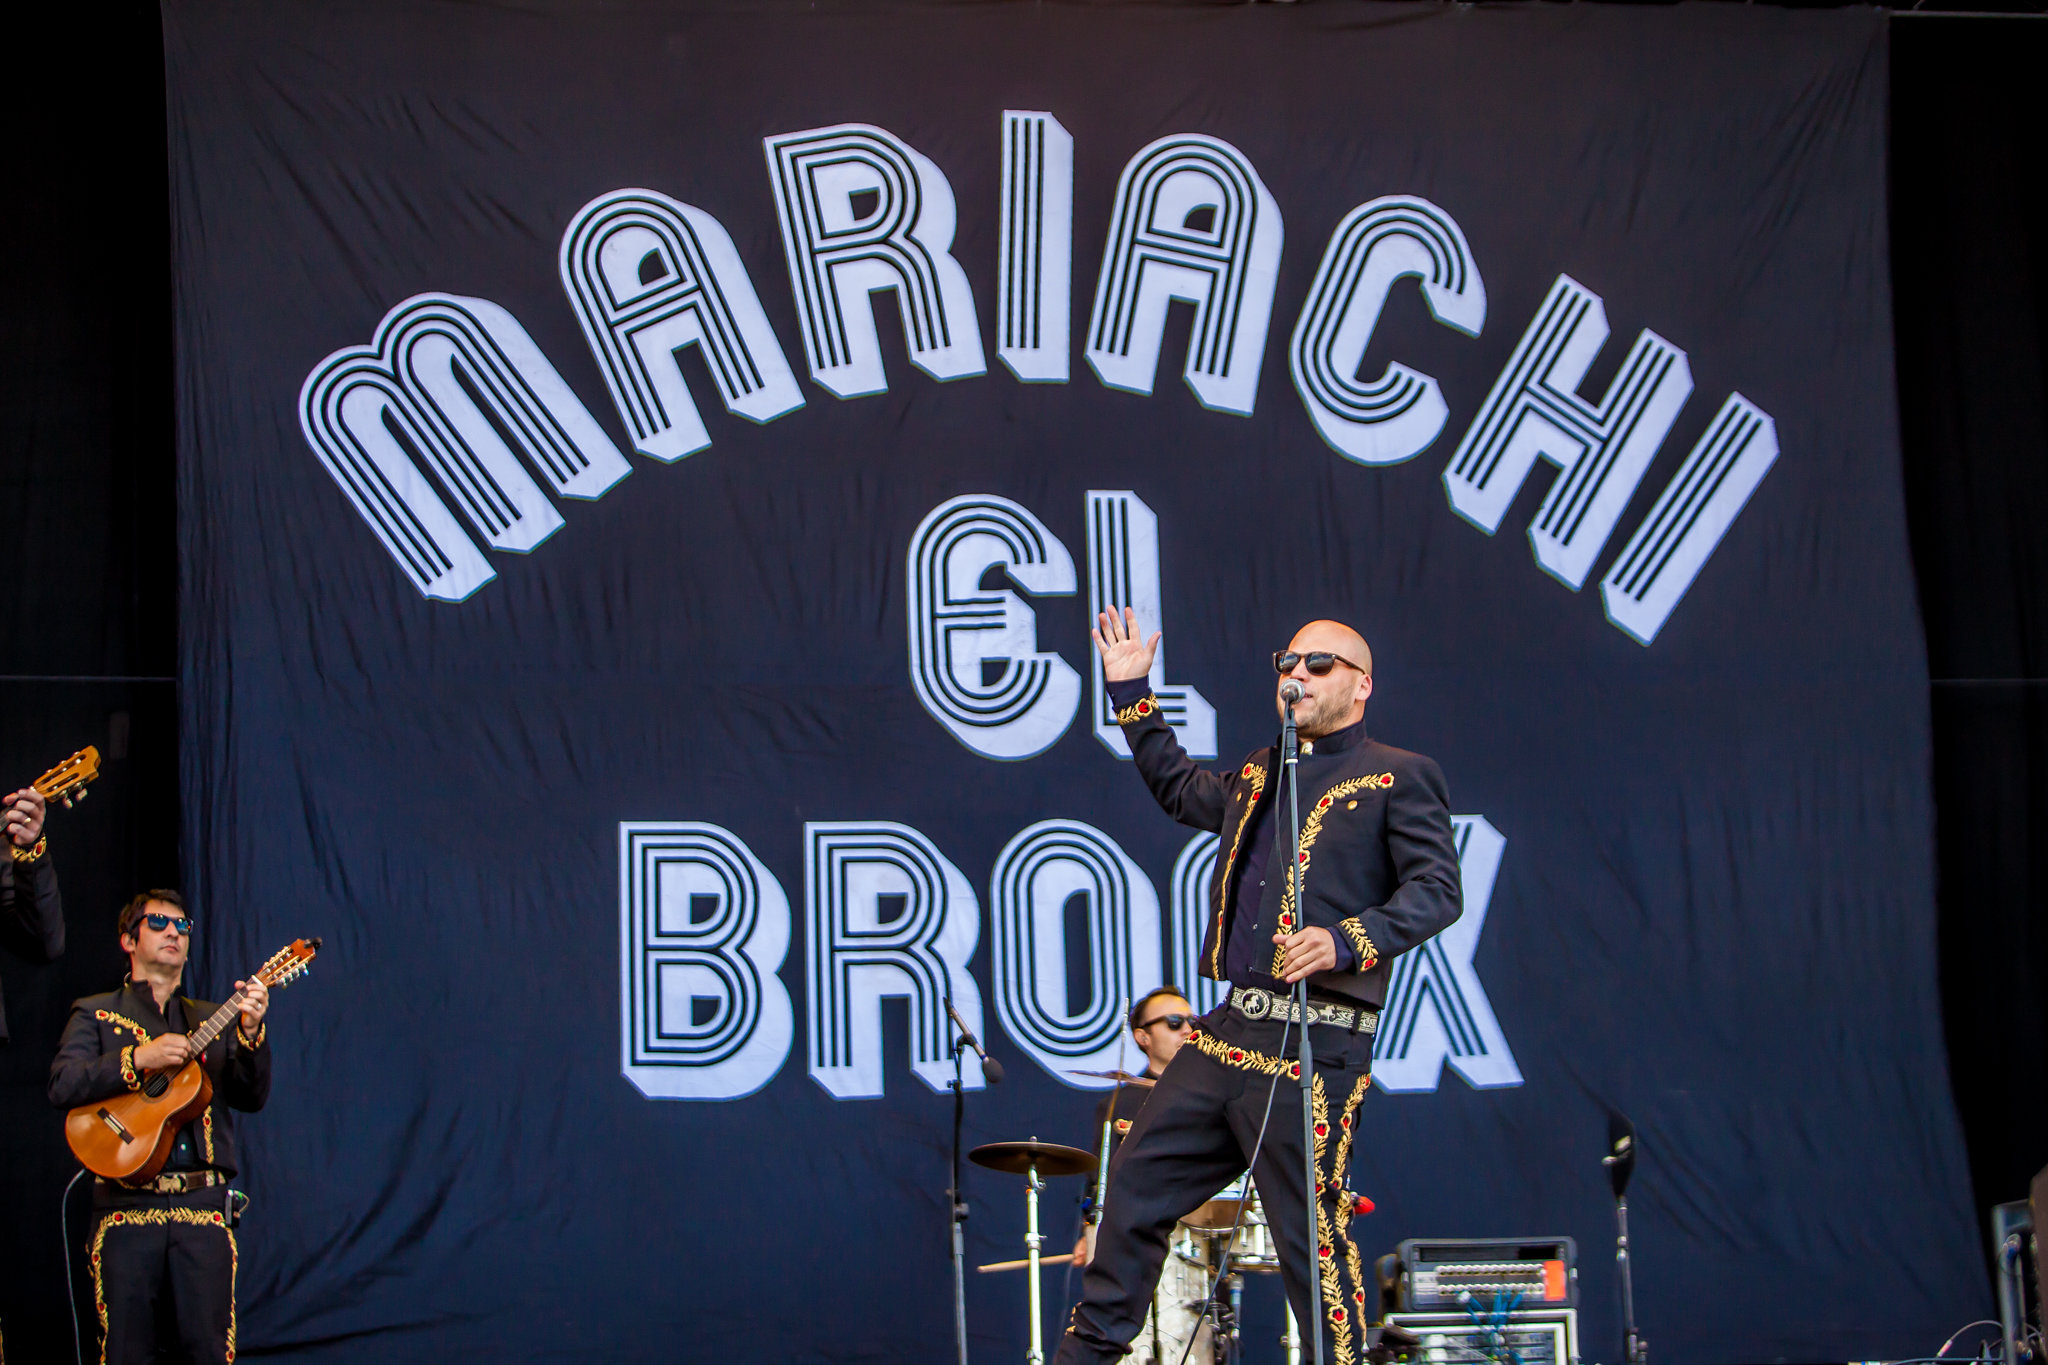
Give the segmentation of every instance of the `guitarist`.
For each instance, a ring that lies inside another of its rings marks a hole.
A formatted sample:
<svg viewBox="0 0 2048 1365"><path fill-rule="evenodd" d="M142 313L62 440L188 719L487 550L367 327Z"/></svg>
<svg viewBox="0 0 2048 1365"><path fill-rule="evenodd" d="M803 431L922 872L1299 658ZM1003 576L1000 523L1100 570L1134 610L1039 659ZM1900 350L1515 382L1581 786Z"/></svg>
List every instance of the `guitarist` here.
<svg viewBox="0 0 2048 1365"><path fill-rule="evenodd" d="M233 1197L226 1186L237 1170L231 1110L258 1111L269 1097L272 1052L265 1044L266 986L253 979L235 986L248 992L237 1026L216 1039L202 1057L213 1086L213 1102L178 1133L162 1174L141 1187L94 1179L96 1217L89 1256L106 1365L144 1365L157 1359L158 1304L168 1301L174 1358L223 1365L235 1358ZM194 1056L186 1031L203 1023L218 1006L179 995L194 925L176 891L154 890L136 896L121 910L116 927L131 968L121 990L75 1001L50 1074L49 1099L60 1111L140 1089L146 1072L180 1068Z"/></svg>

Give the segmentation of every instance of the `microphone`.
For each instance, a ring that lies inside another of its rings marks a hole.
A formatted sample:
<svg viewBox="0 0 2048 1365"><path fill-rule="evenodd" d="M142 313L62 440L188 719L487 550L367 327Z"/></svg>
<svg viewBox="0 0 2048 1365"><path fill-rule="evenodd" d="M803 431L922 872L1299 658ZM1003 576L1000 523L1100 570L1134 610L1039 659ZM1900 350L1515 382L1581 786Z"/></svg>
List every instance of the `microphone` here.
<svg viewBox="0 0 2048 1365"><path fill-rule="evenodd" d="M1305 694L1302 686L1297 680L1289 679L1281 685L1279 697L1291 707L1302 700Z"/></svg>
<svg viewBox="0 0 2048 1365"><path fill-rule="evenodd" d="M945 1007L960 1035L960 1042L974 1051L982 1063L985 1081L991 1085L1000 1083L1004 1075L1002 1065L988 1055L948 998Z"/></svg>

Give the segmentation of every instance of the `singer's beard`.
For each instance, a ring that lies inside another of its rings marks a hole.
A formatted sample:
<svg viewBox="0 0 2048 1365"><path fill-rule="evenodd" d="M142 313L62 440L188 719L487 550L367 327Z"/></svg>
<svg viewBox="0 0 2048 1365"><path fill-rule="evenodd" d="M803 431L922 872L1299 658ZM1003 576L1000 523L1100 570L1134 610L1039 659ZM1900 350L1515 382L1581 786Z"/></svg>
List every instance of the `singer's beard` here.
<svg viewBox="0 0 2048 1365"><path fill-rule="evenodd" d="M1348 723L1351 706L1349 697L1334 690L1307 698L1295 706L1296 728L1301 738L1313 740L1333 732ZM1280 707L1284 719L1285 705L1282 701Z"/></svg>

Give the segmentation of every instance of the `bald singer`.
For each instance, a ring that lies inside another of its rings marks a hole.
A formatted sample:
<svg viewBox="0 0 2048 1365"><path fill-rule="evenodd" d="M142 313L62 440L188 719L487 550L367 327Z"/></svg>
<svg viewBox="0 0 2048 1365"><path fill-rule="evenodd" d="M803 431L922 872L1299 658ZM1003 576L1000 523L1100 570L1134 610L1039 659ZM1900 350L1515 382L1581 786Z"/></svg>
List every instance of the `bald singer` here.
<svg viewBox="0 0 2048 1365"><path fill-rule="evenodd" d="M1207 1014L1169 1063L1113 1160L1096 1247L1056 1365L1119 1360L1144 1320L1175 1224L1249 1166L1280 1253L1284 1284L1298 1320L1308 1324L1310 1274L1320 1282L1326 1340L1332 1365L1351 1365L1363 1355L1368 1312L1378 1301L1348 1231L1356 1200L1346 1181L1392 959L1455 922L1463 904L1445 780L1432 759L1372 741L1362 723L1372 684L1372 655L1358 632L1333 621L1312 621L1275 655L1276 707L1289 680L1303 689L1294 711L1300 742L1301 886L1289 874L1287 799L1277 744L1256 751L1232 772L1210 772L1193 763L1165 721L1147 680L1160 633L1144 639L1133 611L1102 612L1094 636L1112 703L1140 774L1163 809L1178 822L1220 835L1199 971L1231 985L1228 1001ZM1315 1228L1308 1225L1301 1087L1293 1043L1306 1025L1313 1045L1312 1105L1317 1183ZM1306 979L1309 1018L1302 1020L1290 987Z"/></svg>

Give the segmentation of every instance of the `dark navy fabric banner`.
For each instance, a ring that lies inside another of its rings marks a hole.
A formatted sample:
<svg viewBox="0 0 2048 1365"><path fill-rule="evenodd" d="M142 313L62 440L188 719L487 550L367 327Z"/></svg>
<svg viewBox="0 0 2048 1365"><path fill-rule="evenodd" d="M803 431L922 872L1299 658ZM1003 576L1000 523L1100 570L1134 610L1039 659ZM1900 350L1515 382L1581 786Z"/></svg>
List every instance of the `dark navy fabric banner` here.
<svg viewBox="0 0 2048 1365"><path fill-rule="evenodd" d="M1396 966L1351 1178L1378 1206L1352 1232L1370 1255L1412 1236L1576 1237L1587 1360L1620 1351L1606 1122L1625 1111L1642 1130L1632 1212L1639 1316L1661 1362L1853 1359L1926 1353L1982 1306L1983 1286L1935 1004L1926 675L1901 503L1887 292L1884 25L1876 14L1697 7L461 4L390 0L308 7L179 0L166 5L177 254L186 828L208 990L300 935L325 937L313 976L277 997L273 1099L245 1124L242 1348L307 1360L950 1360L948 995L1008 1069L999 1087L967 1067L966 1138L1092 1142L1093 1070L1130 1064L1124 1002L1167 979L1214 1003L1193 967L1216 842L1163 816L1130 766L1086 632L1098 606L1130 603L1165 639L1152 682L1189 751L1231 767L1274 737L1270 652L1315 616L1355 623L1375 651L1374 736L1435 757L1449 780L1464 875L1464 918ZM1023 1255L1023 1182L970 1170L969 1265ZM967 1276L973 1358L1019 1360L1027 1334L1021 1276ZM1277 1360L1278 1286L1253 1283L1250 1360ZM1047 1191L1049 1251L1073 1236L1080 1181ZM1074 1286L1047 1273L1049 1335Z"/></svg>

